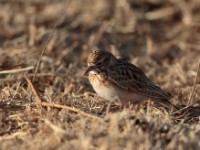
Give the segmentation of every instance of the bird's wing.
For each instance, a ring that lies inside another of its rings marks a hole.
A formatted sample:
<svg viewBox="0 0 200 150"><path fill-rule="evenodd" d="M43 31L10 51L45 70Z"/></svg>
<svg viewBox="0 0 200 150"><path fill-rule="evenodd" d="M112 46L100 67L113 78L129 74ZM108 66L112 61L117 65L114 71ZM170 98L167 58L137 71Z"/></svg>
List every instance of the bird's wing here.
<svg viewBox="0 0 200 150"><path fill-rule="evenodd" d="M109 79L122 88L126 90L131 91L137 92L144 96L159 99L164 99L169 100L171 97L171 95L163 91L158 85L154 83L138 68L134 65L128 62L121 60L119 60L118 64L114 66L111 66L108 70L108 75Z"/></svg>

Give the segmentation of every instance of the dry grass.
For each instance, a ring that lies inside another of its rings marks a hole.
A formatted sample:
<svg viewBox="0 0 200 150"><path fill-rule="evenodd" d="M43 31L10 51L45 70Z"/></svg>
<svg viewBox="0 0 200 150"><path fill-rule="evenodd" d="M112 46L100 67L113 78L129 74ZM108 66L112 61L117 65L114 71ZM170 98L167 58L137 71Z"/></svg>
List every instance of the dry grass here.
<svg viewBox="0 0 200 150"><path fill-rule="evenodd" d="M57 1L49 0L43 1L37 0L33 1L23 0L10 1L0 0L0 7L0 90L0 149L119 149L200 149L200 71L198 67L200 52L200 38L199 34L200 28L200 2L196 0L164 0L79 0L68 2L63 0ZM179 107L181 111L175 112L148 102L141 104L136 110L122 109L115 105L111 106L110 112L106 113L108 102L102 100L95 95L87 79L83 74L86 67L86 59L89 52L96 48L105 49L137 65L152 79L174 95L173 102ZM36 76L35 69L41 57ZM45 44L51 34L53 35L45 46ZM43 48L45 53L40 57Z"/></svg>

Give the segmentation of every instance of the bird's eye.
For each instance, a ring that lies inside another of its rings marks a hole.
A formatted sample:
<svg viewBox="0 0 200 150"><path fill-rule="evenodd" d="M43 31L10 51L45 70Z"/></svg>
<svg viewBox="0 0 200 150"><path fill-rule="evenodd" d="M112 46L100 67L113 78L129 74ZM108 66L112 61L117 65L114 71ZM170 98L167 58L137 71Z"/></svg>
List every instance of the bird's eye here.
<svg viewBox="0 0 200 150"><path fill-rule="evenodd" d="M99 62L95 65L100 66L102 65L102 62Z"/></svg>

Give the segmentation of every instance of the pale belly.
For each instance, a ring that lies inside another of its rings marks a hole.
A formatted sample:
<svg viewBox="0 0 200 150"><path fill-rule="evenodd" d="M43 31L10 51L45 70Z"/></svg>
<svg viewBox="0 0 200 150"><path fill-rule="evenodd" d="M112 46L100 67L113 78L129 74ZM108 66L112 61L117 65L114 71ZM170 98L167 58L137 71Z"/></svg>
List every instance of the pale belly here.
<svg viewBox="0 0 200 150"><path fill-rule="evenodd" d="M120 99L119 91L118 91L112 87L108 87L102 84L103 83L96 82L95 83L91 83L94 90L99 96L107 100L112 101L119 101Z"/></svg>
<svg viewBox="0 0 200 150"><path fill-rule="evenodd" d="M143 96L136 94L132 92L127 91L116 85L112 83L104 81L105 82L100 82L97 77L93 78L95 77L89 76L89 79L92 86L95 92L101 97L107 100L114 102L120 102L124 104L133 103L137 103L145 99Z"/></svg>

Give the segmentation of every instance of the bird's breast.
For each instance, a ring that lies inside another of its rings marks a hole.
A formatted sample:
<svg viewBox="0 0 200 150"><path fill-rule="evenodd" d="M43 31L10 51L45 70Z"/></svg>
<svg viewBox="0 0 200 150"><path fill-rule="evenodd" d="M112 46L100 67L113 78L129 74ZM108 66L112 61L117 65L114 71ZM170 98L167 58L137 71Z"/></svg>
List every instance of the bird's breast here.
<svg viewBox="0 0 200 150"><path fill-rule="evenodd" d="M101 97L107 100L112 101L119 101L119 97L118 94L119 94L116 89L112 84L112 83L108 81L108 79L105 74L89 74L89 80L95 92Z"/></svg>

